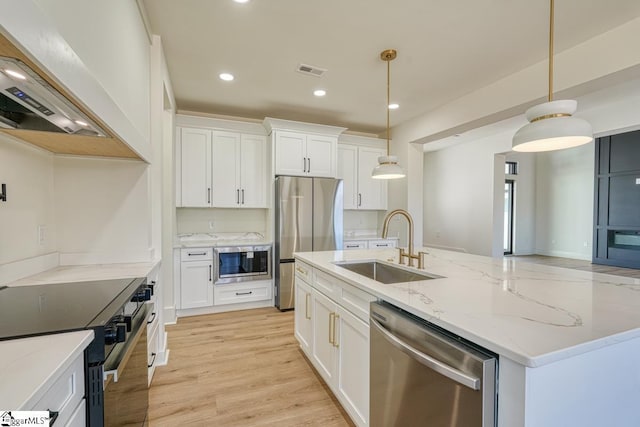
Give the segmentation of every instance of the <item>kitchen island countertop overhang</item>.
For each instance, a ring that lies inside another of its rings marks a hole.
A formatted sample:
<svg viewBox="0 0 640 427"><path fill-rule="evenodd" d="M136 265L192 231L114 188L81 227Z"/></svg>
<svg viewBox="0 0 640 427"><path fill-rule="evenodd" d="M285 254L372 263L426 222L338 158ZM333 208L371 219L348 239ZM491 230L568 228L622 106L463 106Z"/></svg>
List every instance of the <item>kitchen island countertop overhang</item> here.
<svg viewBox="0 0 640 427"><path fill-rule="evenodd" d="M444 277L436 279L392 284L382 284L334 264L341 261L374 260L397 263L397 250L367 250L311 252L295 253L296 259L307 263L318 269L447 330L527 367L538 367L585 353L614 344L640 337L640 280L610 275L535 264L508 258L500 259L423 247L426 252L425 272Z"/></svg>

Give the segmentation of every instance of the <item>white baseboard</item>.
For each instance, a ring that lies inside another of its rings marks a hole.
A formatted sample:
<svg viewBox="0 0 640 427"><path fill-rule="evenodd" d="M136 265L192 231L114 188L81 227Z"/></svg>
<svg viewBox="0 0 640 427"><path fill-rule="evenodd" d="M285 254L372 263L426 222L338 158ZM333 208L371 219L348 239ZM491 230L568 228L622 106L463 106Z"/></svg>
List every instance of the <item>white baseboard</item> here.
<svg viewBox="0 0 640 427"><path fill-rule="evenodd" d="M57 267L59 264L59 252L54 252L52 253L46 254L5 264L0 266L0 285L5 285L14 281Z"/></svg>
<svg viewBox="0 0 640 427"><path fill-rule="evenodd" d="M430 243L425 243L424 247L431 247L433 248L446 250L464 253L468 253L468 252L465 248L457 247L446 246L442 245L438 245Z"/></svg>
<svg viewBox="0 0 640 427"><path fill-rule="evenodd" d="M163 315L164 324L169 325L176 324L177 319L176 312L176 307L174 306L165 306L163 310L164 310Z"/></svg>
<svg viewBox="0 0 640 427"><path fill-rule="evenodd" d="M548 256L574 259L590 261L592 260L592 255L590 254L579 253L563 251L552 250L548 250L536 249L536 254Z"/></svg>
<svg viewBox="0 0 640 427"><path fill-rule="evenodd" d="M168 334L166 331L164 334L164 348L160 349L159 349L158 353L156 366L163 366L167 364L168 363L169 355L170 350L167 347L167 342Z"/></svg>
<svg viewBox="0 0 640 427"><path fill-rule="evenodd" d="M233 311L252 309L257 308L274 307L272 300L267 300L263 301L251 302L246 303L234 304L190 309L179 309L175 311L178 318L198 315L219 313Z"/></svg>
<svg viewBox="0 0 640 427"><path fill-rule="evenodd" d="M102 252L60 253L60 265L82 265L105 264L130 263L137 263L154 261L154 249L147 249L149 250L134 251Z"/></svg>

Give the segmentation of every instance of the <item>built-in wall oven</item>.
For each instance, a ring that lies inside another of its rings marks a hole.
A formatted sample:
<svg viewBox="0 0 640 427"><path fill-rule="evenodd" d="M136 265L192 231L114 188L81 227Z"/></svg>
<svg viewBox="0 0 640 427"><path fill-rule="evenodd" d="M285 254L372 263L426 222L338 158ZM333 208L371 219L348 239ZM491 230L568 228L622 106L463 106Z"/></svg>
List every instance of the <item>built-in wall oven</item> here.
<svg viewBox="0 0 640 427"><path fill-rule="evenodd" d="M214 248L214 284L217 285L221 284L243 282L247 281L271 279L272 275L271 270L271 245L260 245L258 246L248 246L218 247Z"/></svg>

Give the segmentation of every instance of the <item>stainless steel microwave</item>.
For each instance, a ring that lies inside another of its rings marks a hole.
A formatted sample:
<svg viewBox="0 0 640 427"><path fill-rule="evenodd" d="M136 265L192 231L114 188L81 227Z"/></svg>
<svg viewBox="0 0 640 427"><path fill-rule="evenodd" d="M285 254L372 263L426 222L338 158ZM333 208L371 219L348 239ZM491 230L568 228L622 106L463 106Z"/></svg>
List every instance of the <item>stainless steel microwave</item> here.
<svg viewBox="0 0 640 427"><path fill-rule="evenodd" d="M242 282L247 281L271 279L271 245L262 245L258 246L248 246L218 247L214 248L214 284L221 284Z"/></svg>

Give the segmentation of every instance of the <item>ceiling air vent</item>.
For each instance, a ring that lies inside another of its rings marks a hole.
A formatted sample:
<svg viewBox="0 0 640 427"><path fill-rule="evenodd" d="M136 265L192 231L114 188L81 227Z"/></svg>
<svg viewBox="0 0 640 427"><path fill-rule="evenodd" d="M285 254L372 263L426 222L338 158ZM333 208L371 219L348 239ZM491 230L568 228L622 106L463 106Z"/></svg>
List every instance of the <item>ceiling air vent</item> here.
<svg viewBox="0 0 640 427"><path fill-rule="evenodd" d="M297 71L304 74L311 75L317 77L322 77L327 70L322 68L305 64L299 64L297 68Z"/></svg>

